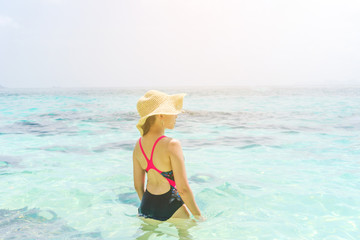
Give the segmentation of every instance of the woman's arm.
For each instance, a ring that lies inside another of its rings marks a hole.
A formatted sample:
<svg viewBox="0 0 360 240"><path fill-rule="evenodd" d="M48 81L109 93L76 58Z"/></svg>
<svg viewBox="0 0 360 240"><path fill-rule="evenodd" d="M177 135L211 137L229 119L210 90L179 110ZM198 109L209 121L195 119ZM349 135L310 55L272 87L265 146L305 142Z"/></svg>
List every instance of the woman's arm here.
<svg viewBox="0 0 360 240"><path fill-rule="evenodd" d="M141 202L144 192L145 172L141 167L138 160L136 159L135 154L135 149L134 147L133 156L133 173L134 183L134 187L139 197L139 198Z"/></svg>
<svg viewBox="0 0 360 240"><path fill-rule="evenodd" d="M171 163L173 170L177 189L182 199L192 214L197 218L201 217L200 211L197 205L193 194L188 182L186 172L182 150L180 142L174 139L172 139L169 144L169 150Z"/></svg>

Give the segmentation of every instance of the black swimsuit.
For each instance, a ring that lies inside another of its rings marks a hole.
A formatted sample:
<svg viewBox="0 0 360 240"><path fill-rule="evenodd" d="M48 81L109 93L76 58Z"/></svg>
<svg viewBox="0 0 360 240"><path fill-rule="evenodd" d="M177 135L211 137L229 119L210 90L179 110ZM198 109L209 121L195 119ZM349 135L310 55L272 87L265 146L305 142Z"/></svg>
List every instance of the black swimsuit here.
<svg viewBox="0 0 360 240"><path fill-rule="evenodd" d="M160 173L169 182L170 186L169 191L163 194L159 195L155 195L146 190L144 194L142 199L141 204L138 210L140 216L147 218L150 218L162 221L168 220L184 203L181 198L177 191L172 170L168 172L163 172L155 167L152 160L155 147L159 140L166 136L162 136L157 139L153 146L150 161L147 157L142 147L141 142L141 137L139 140L139 144L143 154L148 164L146 170L147 173L150 169L153 169Z"/></svg>

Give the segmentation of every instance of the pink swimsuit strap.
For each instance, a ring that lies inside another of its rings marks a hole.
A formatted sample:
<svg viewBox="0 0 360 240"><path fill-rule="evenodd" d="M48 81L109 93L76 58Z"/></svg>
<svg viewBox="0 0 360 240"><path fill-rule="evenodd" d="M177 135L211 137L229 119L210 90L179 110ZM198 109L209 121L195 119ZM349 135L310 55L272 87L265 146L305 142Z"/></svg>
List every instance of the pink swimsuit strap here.
<svg viewBox="0 0 360 240"><path fill-rule="evenodd" d="M172 180L168 178L163 175L164 172L163 172L156 168L154 164L153 163L153 155L155 148L155 147L160 140L166 136L160 136L155 142L153 146L150 159L147 157L142 146L141 141L141 137L139 140L139 145L144 156L147 161L147 167L145 171L147 172L151 169L153 169L158 172L163 176L164 176L167 181L168 181L171 186L176 187L175 181Z"/></svg>

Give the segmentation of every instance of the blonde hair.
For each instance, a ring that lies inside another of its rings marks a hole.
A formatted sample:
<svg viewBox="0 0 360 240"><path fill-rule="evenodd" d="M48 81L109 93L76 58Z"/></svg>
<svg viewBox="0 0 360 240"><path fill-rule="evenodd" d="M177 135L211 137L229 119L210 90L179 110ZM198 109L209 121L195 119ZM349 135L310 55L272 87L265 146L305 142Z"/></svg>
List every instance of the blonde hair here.
<svg viewBox="0 0 360 240"><path fill-rule="evenodd" d="M143 131L143 136L144 136L149 132L150 128L154 123L156 119L156 115L151 115L153 116L148 117L145 122L143 126L141 126L141 127Z"/></svg>

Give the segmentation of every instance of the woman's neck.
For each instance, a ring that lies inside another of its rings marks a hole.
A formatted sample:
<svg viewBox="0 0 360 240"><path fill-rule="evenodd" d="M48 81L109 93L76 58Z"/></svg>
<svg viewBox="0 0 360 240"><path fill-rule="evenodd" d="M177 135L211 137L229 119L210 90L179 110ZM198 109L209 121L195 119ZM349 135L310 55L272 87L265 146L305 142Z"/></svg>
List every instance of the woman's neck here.
<svg viewBox="0 0 360 240"><path fill-rule="evenodd" d="M165 131L165 129L161 127L158 127L155 126L151 127L149 131L146 135L147 136L151 136L155 137L164 135Z"/></svg>

